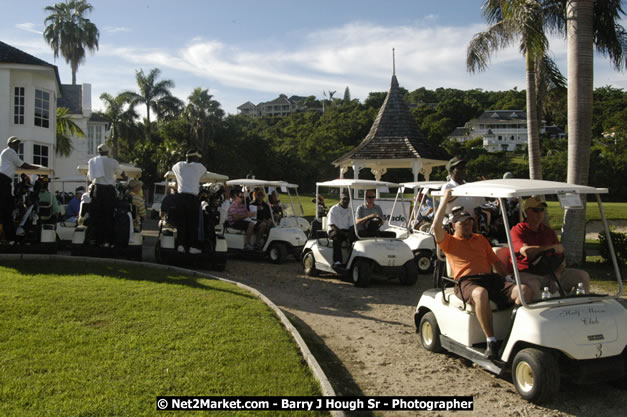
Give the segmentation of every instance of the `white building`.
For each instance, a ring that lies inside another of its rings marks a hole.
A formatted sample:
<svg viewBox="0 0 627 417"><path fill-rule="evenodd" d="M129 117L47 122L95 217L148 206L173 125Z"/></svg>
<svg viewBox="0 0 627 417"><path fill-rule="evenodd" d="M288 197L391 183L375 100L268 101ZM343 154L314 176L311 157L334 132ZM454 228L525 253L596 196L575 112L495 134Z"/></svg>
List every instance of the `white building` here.
<svg viewBox="0 0 627 417"><path fill-rule="evenodd" d="M483 142L483 147L489 152L521 150L526 148L528 138L527 127L526 112L521 110L487 110L480 115L477 119L473 119L467 122L464 127L458 127L448 137L459 142L464 142L471 139L482 138ZM552 136L564 136L564 132L553 126L548 126L543 122L540 128L540 135L549 134Z"/></svg>
<svg viewBox="0 0 627 417"><path fill-rule="evenodd" d="M302 97L293 96L289 98L284 94L280 94L280 96L273 100L255 105L249 101L241 105L237 108L241 114L253 117L277 117L284 116L297 111L302 111L305 107L303 104L304 98Z"/></svg>
<svg viewBox="0 0 627 417"><path fill-rule="evenodd" d="M1 150L6 146L6 139L11 136L16 136L22 141L18 153L25 162L55 168L56 127L56 101L62 94L60 80L57 67L0 41L0 136Z"/></svg>

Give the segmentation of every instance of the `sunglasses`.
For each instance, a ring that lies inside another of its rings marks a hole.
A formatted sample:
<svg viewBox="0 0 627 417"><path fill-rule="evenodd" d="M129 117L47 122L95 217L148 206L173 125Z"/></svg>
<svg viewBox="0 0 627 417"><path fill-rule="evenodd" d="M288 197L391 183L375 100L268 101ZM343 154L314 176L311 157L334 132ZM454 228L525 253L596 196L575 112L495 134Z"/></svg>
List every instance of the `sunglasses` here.
<svg viewBox="0 0 627 417"><path fill-rule="evenodd" d="M368 199L374 199L375 197L376 196L369 195L365 197Z"/></svg>
<svg viewBox="0 0 627 417"><path fill-rule="evenodd" d="M533 208L529 209L536 213L541 213L545 211L545 208L543 207L538 207L537 208Z"/></svg>

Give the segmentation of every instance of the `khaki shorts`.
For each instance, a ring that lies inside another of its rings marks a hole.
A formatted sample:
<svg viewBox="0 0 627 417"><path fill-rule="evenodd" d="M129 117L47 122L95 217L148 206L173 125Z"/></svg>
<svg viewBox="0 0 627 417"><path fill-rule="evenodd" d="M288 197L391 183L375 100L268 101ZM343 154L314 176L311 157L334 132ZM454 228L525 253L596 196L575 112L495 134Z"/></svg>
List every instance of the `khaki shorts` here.
<svg viewBox="0 0 627 417"><path fill-rule="evenodd" d="M483 274L481 275L473 275L460 278L460 282L455 287L455 295L469 304L473 305L472 292L477 287L485 288L488 292L488 296L491 301L495 302L500 310L514 303L511 297L512 292L516 286L514 283L507 281L498 274Z"/></svg>

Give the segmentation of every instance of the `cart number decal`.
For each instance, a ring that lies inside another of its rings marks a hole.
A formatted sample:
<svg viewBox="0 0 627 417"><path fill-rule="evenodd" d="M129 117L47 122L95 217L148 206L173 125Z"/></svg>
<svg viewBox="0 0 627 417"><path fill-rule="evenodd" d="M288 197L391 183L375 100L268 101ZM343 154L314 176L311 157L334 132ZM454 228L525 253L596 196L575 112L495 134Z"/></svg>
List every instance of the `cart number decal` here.
<svg viewBox="0 0 627 417"><path fill-rule="evenodd" d="M598 344L597 349L597 353L595 355L596 358L600 358L601 357L603 353L602 352L602 344Z"/></svg>

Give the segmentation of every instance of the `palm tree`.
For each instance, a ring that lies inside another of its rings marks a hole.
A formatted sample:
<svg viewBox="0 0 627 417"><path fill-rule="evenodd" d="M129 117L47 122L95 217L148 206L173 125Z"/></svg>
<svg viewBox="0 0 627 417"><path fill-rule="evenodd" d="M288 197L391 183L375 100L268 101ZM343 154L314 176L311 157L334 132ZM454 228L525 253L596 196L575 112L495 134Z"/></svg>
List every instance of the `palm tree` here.
<svg viewBox="0 0 627 417"><path fill-rule="evenodd" d="M214 132L214 124L223 118L225 113L220 107L220 103L212 98L214 97L208 93L208 89L203 89L196 87L188 98L189 102L184 111L184 115L190 126L191 136L195 146L200 149L204 155L209 148L209 144Z"/></svg>
<svg viewBox="0 0 627 417"><path fill-rule="evenodd" d="M110 123L111 129L110 139L112 144L112 156L117 159L119 155L119 140L126 134L132 130L135 120L138 116L133 107L129 106L130 98L127 94L122 93L115 97L107 93L102 93L100 98L106 106L104 112L99 113Z"/></svg>
<svg viewBox="0 0 627 417"><path fill-rule="evenodd" d="M163 108L166 106L171 107L172 99L172 95L170 91L175 85L172 80L162 80L157 82L160 72L159 68L154 68L146 75L142 69L136 72L136 78L139 89L139 93L129 91L124 93L130 98L130 105L133 107L138 104L144 104L146 107L146 125L145 123L146 139L148 142L152 142L151 131L151 109L159 116L159 113L164 114Z"/></svg>
<svg viewBox="0 0 627 417"><path fill-rule="evenodd" d="M72 142L72 137L85 137L84 133L80 127L70 118L69 109L65 107L57 107L56 112L56 148L55 153L60 156L67 157L71 154L73 149Z"/></svg>
<svg viewBox="0 0 627 417"><path fill-rule="evenodd" d="M589 177L590 150L592 135L593 65L594 49L610 58L615 69L622 70L627 68L627 34L624 28L619 22L624 12L622 8L621 0L586 1L580 0L569 0L557 5L554 24L558 31L566 32L568 43L568 165L567 182L576 184L587 185ZM584 259L583 247L585 236L585 210L566 209L564 216L564 233L561 239L565 247L566 260L568 264L580 264Z"/></svg>
<svg viewBox="0 0 627 417"><path fill-rule="evenodd" d="M72 72L72 84L76 85L76 73L80 64L84 62L86 49L93 53L98 49L99 32L95 24L83 15L92 11L93 7L84 0L66 0L66 2L45 7L45 11L49 13L44 22L47 26L43 33L44 38L51 47L56 60L60 53L71 66Z"/></svg>
<svg viewBox="0 0 627 417"><path fill-rule="evenodd" d="M544 32L545 12L542 2L538 0L485 0L483 6L483 13L490 26L485 32L480 32L474 36L467 48L467 70L471 72L482 71L486 69L492 53L510 46L520 38L520 50L525 55L526 73L526 110L528 137L528 146L530 179L542 179L541 158L539 138L539 133L542 117L541 109L538 105L538 99L543 97L544 88L536 87L550 84L542 79L537 71L539 66L542 70L542 74L555 75L555 71L544 71L545 65L552 70L557 68L548 56L548 40ZM556 79L554 83L559 84L560 80Z"/></svg>

